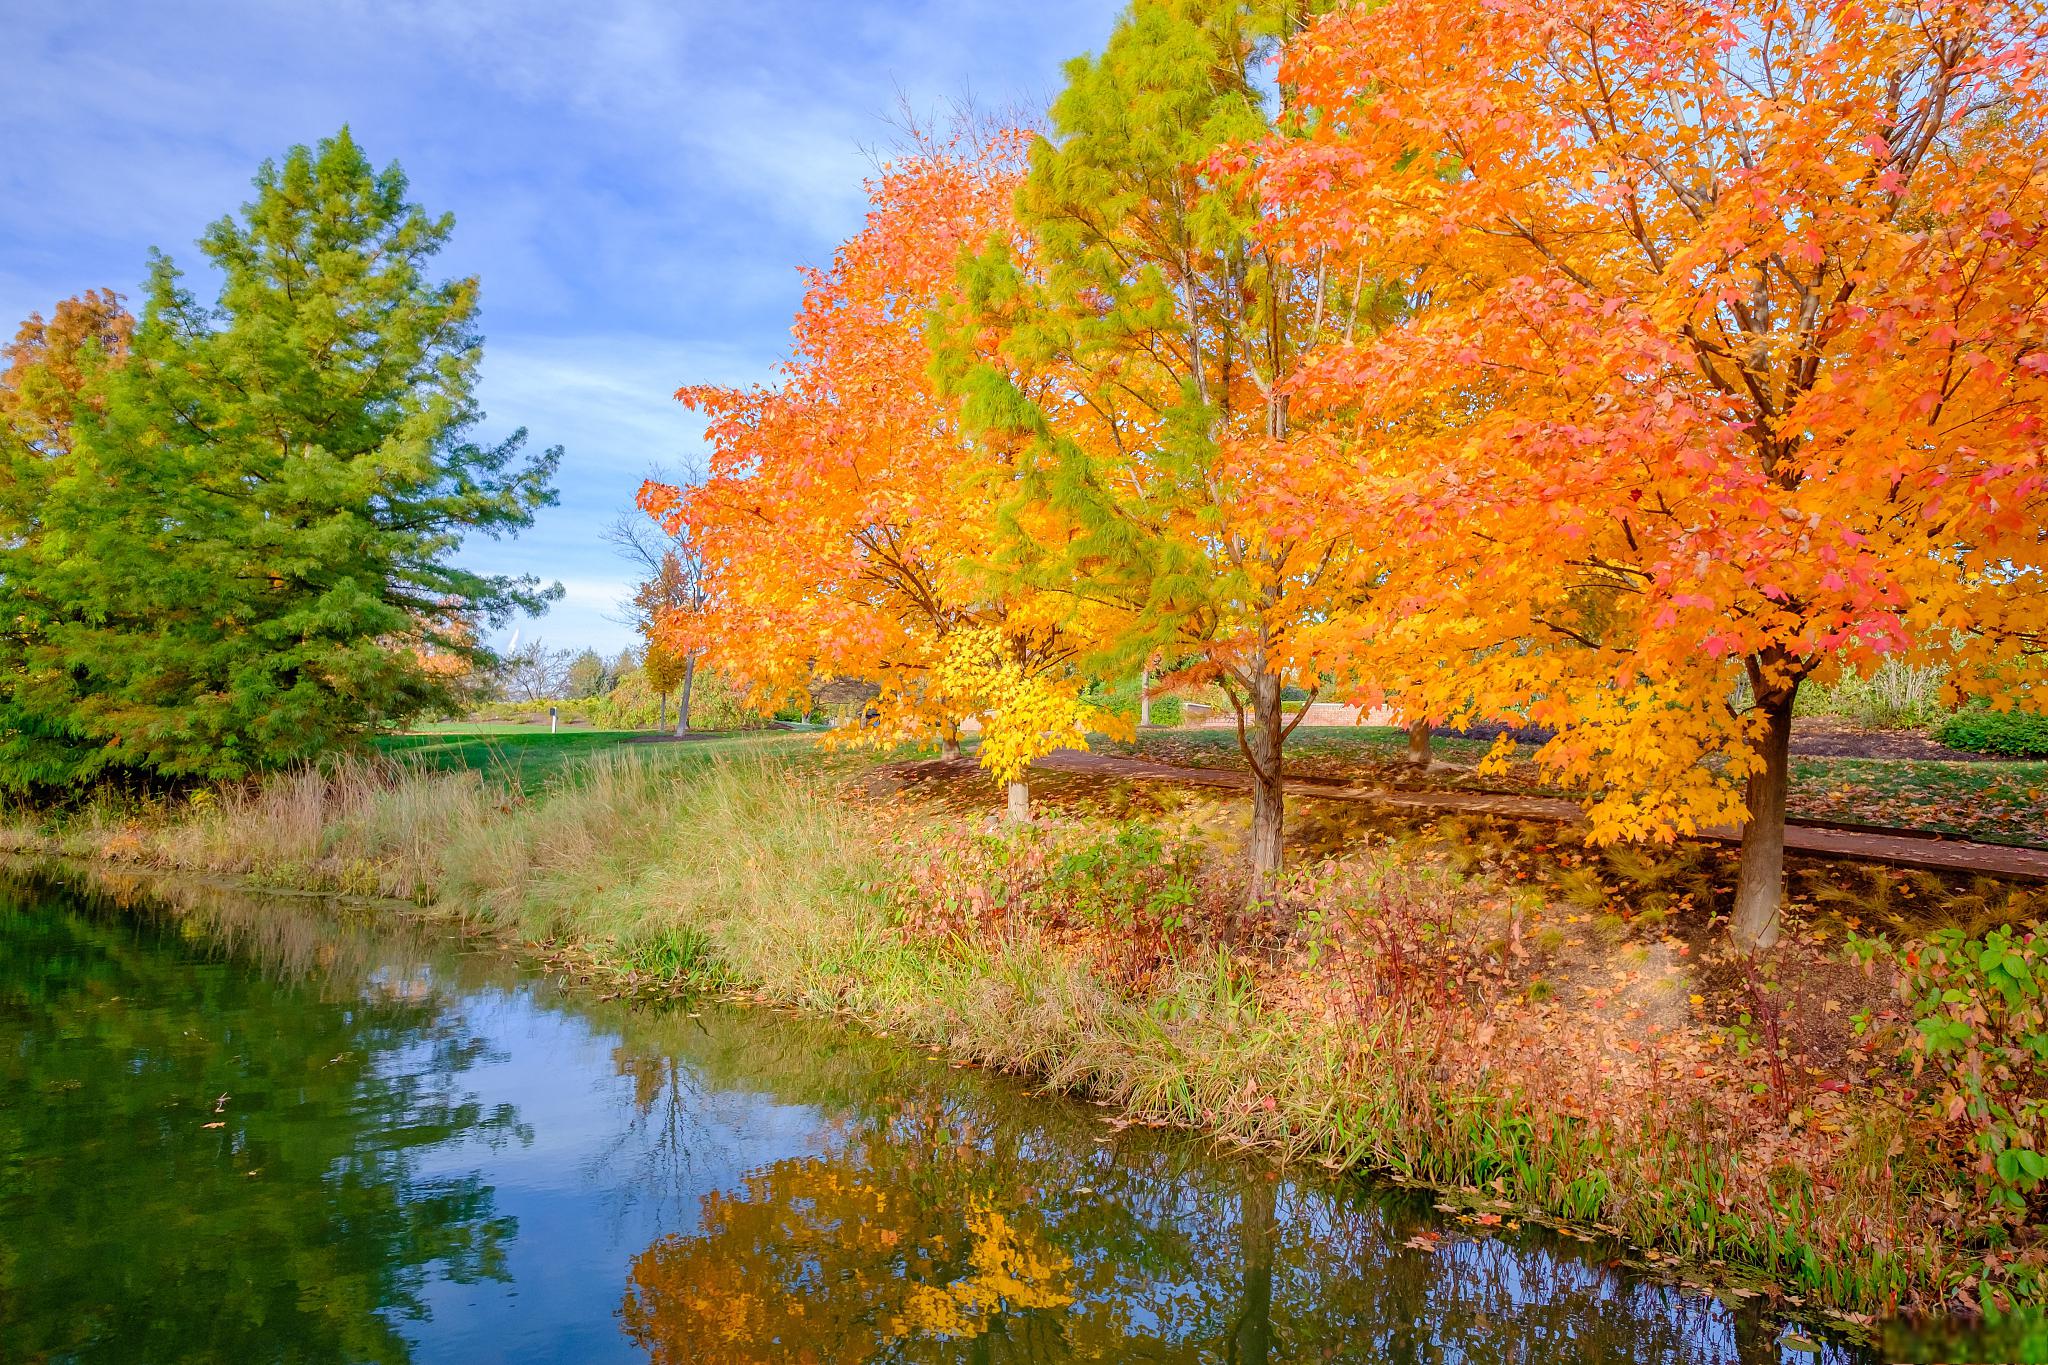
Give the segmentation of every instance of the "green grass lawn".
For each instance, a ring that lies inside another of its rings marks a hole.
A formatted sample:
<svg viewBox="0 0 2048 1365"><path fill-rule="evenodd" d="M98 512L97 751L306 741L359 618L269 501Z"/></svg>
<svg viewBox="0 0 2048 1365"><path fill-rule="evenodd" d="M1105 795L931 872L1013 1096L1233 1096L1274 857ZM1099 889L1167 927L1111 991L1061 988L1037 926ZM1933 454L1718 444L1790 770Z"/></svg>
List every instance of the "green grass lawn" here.
<svg viewBox="0 0 2048 1365"><path fill-rule="evenodd" d="M567 727L551 734L543 725L456 722L421 727L409 733L379 737L374 743L379 752L441 770L468 768L506 776L528 794L540 790L591 756L636 741L647 741L654 732ZM634 751L650 761L670 761L682 754L700 754L791 739L785 732L769 730L694 740L684 743L634 743Z"/></svg>
<svg viewBox="0 0 2048 1365"><path fill-rule="evenodd" d="M1789 812L1796 818L1839 820L1952 834L1991 842L2048 845L2048 762L1978 763L1795 757ZM455 722L377 740L380 751L442 769L464 767L509 775L524 791L535 792L592 755L647 736L649 732L566 727L552 734L542 725ZM1405 763L1406 731L1393 727L1299 729L1288 741L1288 769L1291 776L1356 781L1405 789L1479 789L1569 796L1546 782L1532 764L1517 761L1506 774L1483 777L1439 770L1422 775ZM1133 745L1097 739L1096 750L1197 767L1243 768L1234 730L1145 731ZM635 746L653 762L742 745L796 741L785 731L763 731L687 743ZM1491 747L1488 742L1440 736L1432 744L1436 757L1461 766L1476 763ZM885 757L917 756L909 749Z"/></svg>
<svg viewBox="0 0 2048 1365"><path fill-rule="evenodd" d="M2048 761L1962 762L1794 757L1790 806L1792 816L1855 821L1954 834L1991 842L2048 845Z"/></svg>
<svg viewBox="0 0 2048 1365"><path fill-rule="evenodd" d="M1828 819L1952 834L1991 842L2048 845L2048 762L1978 762L1794 757L1789 807L1793 818ZM1293 776L1361 781L1407 789L1481 789L1569 795L1549 785L1534 766L1522 760L1504 774L1485 777L1441 772L1419 775L1405 763L1406 731L1394 727L1321 728L1297 730L1287 743L1288 772ZM1233 730L1207 729L1145 732L1134 744L1099 742L1098 750L1193 766L1241 769L1244 765ZM1440 736L1433 742L1434 755L1453 764L1473 764L1490 749L1488 742ZM1534 750L1522 745L1518 754L1524 760Z"/></svg>
<svg viewBox="0 0 2048 1365"><path fill-rule="evenodd" d="M420 725L405 733L407 737L426 735L470 735L503 734L546 735L550 733L547 720L543 717L537 720L517 721L443 721ZM634 733L639 732L603 731L587 725L564 725L559 733L591 734Z"/></svg>
<svg viewBox="0 0 2048 1365"><path fill-rule="evenodd" d="M581 728L550 733L544 728L496 725L435 727L419 732L380 737L375 744L380 752L440 770L470 768L505 775L529 792L538 790L567 766L636 737L640 732L596 730Z"/></svg>

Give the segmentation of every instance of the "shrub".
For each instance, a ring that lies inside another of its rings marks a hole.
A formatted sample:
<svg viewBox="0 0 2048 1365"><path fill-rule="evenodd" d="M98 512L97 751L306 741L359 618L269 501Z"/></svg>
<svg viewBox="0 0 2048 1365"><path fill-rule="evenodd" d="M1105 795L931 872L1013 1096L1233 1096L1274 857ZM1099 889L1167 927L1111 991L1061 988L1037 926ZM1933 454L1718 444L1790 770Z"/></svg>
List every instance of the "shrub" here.
<svg viewBox="0 0 2048 1365"><path fill-rule="evenodd" d="M1008 826L955 841L941 841L929 854L920 875L905 879L896 896L899 927L912 936L972 942L1021 931L1084 949L1114 982L1135 987L1231 922L1242 903L1242 891L1204 865L1200 847L1143 822L1125 822L1106 831L1073 821L1041 820L1025 827Z"/></svg>
<svg viewBox="0 0 2048 1365"><path fill-rule="evenodd" d="M1940 742L1953 748L2016 758L2048 758L2048 714L2023 711L1996 711L1984 706L1972 706L1950 717L1936 732Z"/></svg>
<svg viewBox="0 0 2048 1365"><path fill-rule="evenodd" d="M1848 673L1830 686L1806 686L1799 692L1797 709L1799 715L1835 717L1870 729L1914 729L1939 723L1948 712L1940 697L1947 671L1940 665L1917 666L1886 659L1867 677Z"/></svg>
<svg viewBox="0 0 2048 1365"><path fill-rule="evenodd" d="M1089 689L1085 697L1088 702L1133 724L1137 722L1140 712L1139 683L1134 679L1114 684L1097 683ZM1182 699L1176 696L1162 696L1155 689L1150 702L1151 724L1162 726L1178 726L1183 720Z"/></svg>
<svg viewBox="0 0 2048 1365"><path fill-rule="evenodd" d="M1993 1202L2020 1214L2048 1177L2048 1003L2041 988L2048 979L2048 944L2037 925L2002 926L1974 940L1953 927L1936 933L1927 941L1896 948L1881 939L1852 940L1851 949L1866 961L1888 958L1899 971L1901 994L1913 1026L1903 1032L1900 1048L1917 1077L1933 1076L1927 1103L1936 1122L1963 1127L1977 1182Z"/></svg>

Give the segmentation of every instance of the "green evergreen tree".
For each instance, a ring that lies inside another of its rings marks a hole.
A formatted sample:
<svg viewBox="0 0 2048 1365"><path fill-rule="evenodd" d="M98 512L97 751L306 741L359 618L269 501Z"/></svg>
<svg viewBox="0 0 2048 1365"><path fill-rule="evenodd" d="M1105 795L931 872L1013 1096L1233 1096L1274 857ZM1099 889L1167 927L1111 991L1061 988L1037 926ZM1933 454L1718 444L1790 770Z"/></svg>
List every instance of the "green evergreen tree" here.
<svg viewBox="0 0 2048 1365"><path fill-rule="evenodd" d="M523 430L496 444L476 443L477 280L434 281L427 272L453 225L412 203L397 165L376 171L347 131L261 167L254 201L206 231L200 250L223 279L215 305L201 305L166 256L154 254L143 309L126 364L105 366L77 404L70 449L17 484L38 498L35 530L7 547L0 571L0 604L11 623L0 709L0 786L76 783L113 769L162 777L229 777L313 756L361 734L449 704L463 671L488 659L478 632L560 595L532 578L475 574L451 561L465 535L515 533L556 497L550 482L561 451L526 454Z"/></svg>
<svg viewBox="0 0 2048 1365"><path fill-rule="evenodd" d="M74 419L81 407L98 402L107 372L124 362L135 322L112 291L89 291L57 305L48 321L32 314L0 354L7 364L0 372L0 668L7 687L0 701L0 760L16 786L64 782L75 765L78 738L61 697L70 680L60 672L28 670L29 652L41 643L45 581L34 572L53 478L73 460ZM58 692L60 705L41 706L38 692Z"/></svg>
<svg viewBox="0 0 2048 1365"><path fill-rule="evenodd" d="M601 696L610 690L611 678L604 660L594 649L587 648L571 662L568 670L566 695L570 700L585 700Z"/></svg>

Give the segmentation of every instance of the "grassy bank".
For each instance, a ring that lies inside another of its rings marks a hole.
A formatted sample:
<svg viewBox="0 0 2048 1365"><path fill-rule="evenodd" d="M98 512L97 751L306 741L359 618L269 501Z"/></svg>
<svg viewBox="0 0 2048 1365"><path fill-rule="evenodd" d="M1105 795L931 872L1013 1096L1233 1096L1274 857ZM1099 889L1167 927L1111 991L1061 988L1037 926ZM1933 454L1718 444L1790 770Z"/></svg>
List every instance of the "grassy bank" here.
<svg viewBox="0 0 2048 1365"><path fill-rule="evenodd" d="M1473 1224L1533 1216L1790 1295L1791 1306L1862 1318L1903 1308L1956 1311L2040 1294L2039 1203L2007 1207L1967 1161L1969 1134L1927 1116L1940 1066L1910 1076L1896 1046L1865 1041L1912 1028L1890 956L1854 973L1826 936L1796 937L1768 970L1713 957L1686 928L1686 897L1625 914L1589 912L1424 841L1373 840L1303 867L1279 902L1246 911L1217 814L1175 794L1113 818L1071 807L1020 833L991 827L983 789L900 788L880 771L818 756L800 741L606 749L532 790L492 771L367 762L287 776L175 810L89 813L12 834L16 847L409 899L577 963L607 990L723 987L864 1024L1118 1106L1129 1119L1183 1125L1335 1166L1371 1168L1448 1189Z"/></svg>

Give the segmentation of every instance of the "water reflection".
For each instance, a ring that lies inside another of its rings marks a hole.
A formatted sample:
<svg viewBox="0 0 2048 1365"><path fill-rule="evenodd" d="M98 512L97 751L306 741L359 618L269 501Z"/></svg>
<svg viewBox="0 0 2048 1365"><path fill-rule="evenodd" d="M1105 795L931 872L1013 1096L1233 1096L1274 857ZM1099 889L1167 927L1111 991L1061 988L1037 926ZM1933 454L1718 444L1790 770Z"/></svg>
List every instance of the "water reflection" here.
<svg viewBox="0 0 2048 1365"><path fill-rule="evenodd" d="M1086 1290L1084 1270L1049 1247L1049 1191L1000 1188L1015 1170L1016 1143L1002 1157L945 1104L904 1103L885 1115L835 1125L815 1153L780 1160L750 1172L738 1189L705 1196L696 1233L664 1237L635 1259L621 1315L629 1333L661 1365L695 1361L880 1360L907 1358L897 1349L910 1338L1056 1340L1076 1296Z"/></svg>
<svg viewBox="0 0 2048 1365"><path fill-rule="evenodd" d="M640 1010L573 999L494 956L405 941L337 917L201 888L153 922L156 887L118 887L125 911L44 887L0 888L0 1360L109 1361L1037 1362L1813 1361L1769 1322L1609 1267L1597 1253L1525 1230L1462 1236L1422 1199L1311 1180L1212 1157L1187 1140L1105 1124L1098 1110L1047 1101L834 1026L765 1012Z"/></svg>
<svg viewBox="0 0 2048 1365"><path fill-rule="evenodd" d="M400 1323L421 1313L427 1281L502 1278L514 1223L494 1212L492 1188L479 1173L423 1176L420 1156L463 1135L523 1140L516 1115L465 1092L462 1078L488 1051L419 977L391 973L335 992L247 970L204 946L182 946L122 917L50 912L45 897L0 889L0 1177L0 1360L241 1361L285 1358L313 1362L403 1362L411 1357Z"/></svg>
<svg viewBox="0 0 2048 1365"><path fill-rule="evenodd" d="M634 1259L620 1317L657 1365L791 1361L1020 1362L1087 1360L1179 1361L1742 1361L1778 1359L1777 1331L1702 1297L1629 1281L1603 1265L1510 1237L1448 1238L1433 1249L1405 1244L1438 1225L1420 1200L1357 1197L1198 1157L1186 1144L1018 1125L1006 1087L950 1079L922 1089L896 1074L888 1096L851 1106L807 1152L752 1169L738 1186L705 1195L693 1231L665 1234Z"/></svg>

